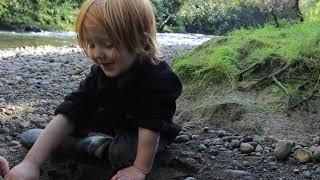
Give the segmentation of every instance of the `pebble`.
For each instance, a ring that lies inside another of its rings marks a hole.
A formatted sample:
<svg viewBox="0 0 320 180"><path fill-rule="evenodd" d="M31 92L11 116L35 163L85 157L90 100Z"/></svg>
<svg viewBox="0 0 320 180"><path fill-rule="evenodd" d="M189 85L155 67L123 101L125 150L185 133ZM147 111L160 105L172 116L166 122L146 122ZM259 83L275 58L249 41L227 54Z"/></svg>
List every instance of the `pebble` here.
<svg viewBox="0 0 320 180"><path fill-rule="evenodd" d="M213 156L217 156L219 153L219 151L215 149L210 149L209 152L209 154Z"/></svg>
<svg viewBox="0 0 320 180"><path fill-rule="evenodd" d="M204 144L200 144L199 146L199 150L203 151L208 149Z"/></svg>
<svg viewBox="0 0 320 180"><path fill-rule="evenodd" d="M0 149L0 156L2 156L7 155L8 151L7 149L1 148Z"/></svg>
<svg viewBox="0 0 320 180"><path fill-rule="evenodd" d="M186 142L190 140L189 136L187 135L180 135L176 137L174 141L178 143Z"/></svg>
<svg viewBox="0 0 320 180"><path fill-rule="evenodd" d="M218 137L222 138L222 137L226 136L226 131L222 130L221 130L217 131L217 133Z"/></svg>
<svg viewBox="0 0 320 180"><path fill-rule="evenodd" d="M252 145L248 143L242 143L240 146L240 151L243 153L250 153L254 151L254 147Z"/></svg>
<svg viewBox="0 0 320 180"><path fill-rule="evenodd" d="M290 154L292 150L292 148L294 145L295 144L291 141L281 140L276 144L275 152L274 150L275 155L278 160L283 160L287 159Z"/></svg>
<svg viewBox="0 0 320 180"><path fill-rule="evenodd" d="M193 177L188 177L183 180L197 180Z"/></svg>
<svg viewBox="0 0 320 180"><path fill-rule="evenodd" d="M313 154L313 158L316 160L320 160L320 147L315 147Z"/></svg>
<svg viewBox="0 0 320 180"><path fill-rule="evenodd" d="M238 148L240 145L240 141L236 139L234 140L232 140L229 145L231 148Z"/></svg>
<svg viewBox="0 0 320 180"><path fill-rule="evenodd" d="M209 127L204 127L203 130L206 134L207 133L209 132Z"/></svg>
<svg viewBox="0 0 320 180"><path fill-rule="evenodd" d="M299 174L300 173L299 169L294 169L294 174Z"/></svg>
<svg viewBox="0 0 320 180"><path fill-rule="evenodd" d="M302 163L305 163L310 161L311 159L312 154L311 153L309 150L305 149L299 149L294 152L295 157L297 160L298 161Z"/></svg>
<svg viewBox="0 0 320 180"><path fill-rule="evenodd" d="M311 178L311 173L308 169L307 171L302 171L302 176L303 174L304 178L309 179Z"/></svg>
<svg viewBox="0 0 320 180"><path fill-rule="evenodd" d="M228 169L223 172L227 175L227 177L233 178L237 178L249 180L254 179L253 175L249 172L240 170L232 170Z"/></svg>
<svg viewBox="0 0 320 180"><path fill-rule="evenodd" d="M1 128L0 129L0 134L7 134L11 131L8 129L9 128L3 127Z"/></svg>
<svg viewBox="0 0 320 180"><path fill-rule="evenodd" d="M263 150L262 146L259 144L258 144L255 149L255 152L262 152Z"/></svg>
<svg viewBox="0 0 320 180"><path fill-rule="evenodd" d="M11 141L10 144L12 146L16 146L20 145L20 142L18 141Z"/></svg>

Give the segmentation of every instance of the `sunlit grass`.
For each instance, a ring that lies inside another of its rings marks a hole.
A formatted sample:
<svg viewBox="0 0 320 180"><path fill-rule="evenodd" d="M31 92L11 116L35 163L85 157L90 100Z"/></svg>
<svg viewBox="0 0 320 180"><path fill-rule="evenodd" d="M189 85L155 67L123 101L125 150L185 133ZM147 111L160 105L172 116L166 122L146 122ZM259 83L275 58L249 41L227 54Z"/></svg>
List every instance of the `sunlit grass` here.
<svg viewBox="0 0 320 180"><path fill-rule="evenodd" d="M184 81L189 82L197 81L198 82L225 82L226 80L235 85L239 72L252 66L257 63L264 63L270 61L276 61L280 64L292 63L299 60L303 60L303 63L313 67L315 71L320 69L320 65L319 61L320 55L320 22L307 22L298 24L291 24L285 23L279 28L270 25L257 29L241 29L230 33L226 40L214 41L209 41L195 49L193 52L189 52L178 56L174 61L173 66L176 71Z"/></svg>

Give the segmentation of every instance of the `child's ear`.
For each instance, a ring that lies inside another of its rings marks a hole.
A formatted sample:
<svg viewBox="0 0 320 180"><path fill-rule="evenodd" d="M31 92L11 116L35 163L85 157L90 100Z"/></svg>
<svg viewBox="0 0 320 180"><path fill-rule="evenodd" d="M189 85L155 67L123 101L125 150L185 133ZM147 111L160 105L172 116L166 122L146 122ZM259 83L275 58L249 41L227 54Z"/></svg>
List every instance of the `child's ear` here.
<svg viewBox="0 0 320 180"><path fill-rule="evenodd" d="M150 42L150 35L148 33L144 32L143 41L144 48L147 52L149 50L151 45Z"/></svg>

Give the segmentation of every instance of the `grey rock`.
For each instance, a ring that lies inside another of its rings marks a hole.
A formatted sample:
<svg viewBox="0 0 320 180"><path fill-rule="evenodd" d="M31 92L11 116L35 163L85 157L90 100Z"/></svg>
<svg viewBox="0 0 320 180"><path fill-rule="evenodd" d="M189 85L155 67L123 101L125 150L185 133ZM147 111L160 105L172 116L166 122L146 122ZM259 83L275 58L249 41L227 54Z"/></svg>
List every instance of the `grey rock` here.
<svg viewBox="0 0 320 180"><path fill-rule="evenodd" d="M210 149L209 152L209 154L213 156L217 156L219 153L219 151L215 149Z"/></svg>
<svg viewBox="0 0 320 180"><path fill-rule="evenodd" d="M318 136L314 137L312 140L312 144L315 145L319 145L320 139L320 137Z"/></svg>
<svg viewBox="0 0 320 180"><path fill-rule="evenodd" d="M238 148L240 145L240 141L236 139L235 139L231 141L229 145L231 148Z"/></svg>
<svg viewBox="0 0 320 180"><path fill-rule="evenodd" d="M294 174L299 174L300 173L299 169L294 169Z"/></svg>
<svg viewBox="0 0 320 180"><path fill-rule="evenodd" d="M296 145L292 148L292 152L296 151L296 150L304 148L300 145Z"/></svg>
<svg viewBox="0 0 320 180"><path fill-rule="evenodd" d="M255 149L255 152L262 152L263 150L262 146L259 144L258 144Z"/></svg>
<svg viewBox="0 0 320 180"><path fill-rule="evenodd" d="M228 176L226 177L234 178L238 178L248 180L254 179L253 175L249 172L240 170L232 170L228 169L223 172Z"/></svg>
<svg viewBox="0 0 320 180"><path fill-rule="evenodd" d="M188 177L183 180L197 180L193 177Z"/></svg>
<svg viewBox="0 0 320 180"><path fill-rule="evenodd" d="M292 141L280 140L276 145L275 152L274 150L275 155L278 160L283 160L287 159L290 154L291 154L293 146L294 146L294 143Z"/></svg>
<svg viewBox="0 0 320 180"><path fill-rule="evenodd" d="M11 141L10 144L12 146L16 146L20 145L20 142L18 141Z"/></svg>
<svg viewBox="0 0 320 180"><path fill-rule="evenodd" d="M199 146L199 150L203 151L208 149L204 144L200 144Z"/></svg>
<svg viewBox="0 0 320 180"><path fill-rule="evenodd" d="M176 137L174 141L178 143L186 142L190 140L189 136L187 135L180 135Z"/></svg>
<svg viewBox="0 0 320 180"><path fill-rule="evenodd" d="M218 137L221 137L219 138L226 136L226 132L223 130L219 130L218 132L217 130Z"/></svg>
<svg viewBox="0 0 320 180"><path fill-rule="evenodd" d="M8 154L8 150L4 148L0 148L0 155L3 156Z"/></svg>
<svg viewBox="0 0 320 180"><path fill-rule="evenodd" d="M311 173L308 169L307 171L302 171L302 176L303 174L304 178L309 179L311 179Z"/></svg>
<svg viewBox="0 0 320 180"><path fill-rule="evenodd" d="M34 143L43 131L43 129L31 129L25 132L21 135L21 143L22 145L27 147L30 148Z"/></svg>
<svg viewBox="0 0 320 180"><path fill-rule="evenodd" d="M215 145L223 145L224 143L224 142L221 138L217 138L213 140L212 144Z"/></svg>
<svg viewBox="0 0 320 180"><path fill-rule="evenodd" d="M7 134L11 131L8 129L9 128L3 127L1 128L0 129L0 134Z"/></svg>
<svg viewBox="0 0 320 180"><path fill-rule="evenodd" d="M313 158L316 160L320 160L320 147L315 147L313 154Z"/></svg>
<svg viewBox="0 0 320 180"><path fill-rule="evenodd" d="M207 133L209 132L209 127L204 127L203 130L206 134Z"/></svg>
<svg viewBox="0 0 320 180"><path fill-rule="evenodd" d="M252 145L248 143L242 143L240 146L240 151L243 153L250 153L254 151L254 147Z"/></svg>

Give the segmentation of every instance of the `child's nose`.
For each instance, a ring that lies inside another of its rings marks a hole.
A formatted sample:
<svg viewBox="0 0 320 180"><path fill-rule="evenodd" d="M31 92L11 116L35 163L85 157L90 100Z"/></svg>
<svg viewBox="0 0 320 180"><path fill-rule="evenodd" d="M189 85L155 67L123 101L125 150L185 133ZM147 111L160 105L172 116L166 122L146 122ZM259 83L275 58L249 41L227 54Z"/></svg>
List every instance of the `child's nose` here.
<svg viewBox="0 0 320 180"><path fill-rule="evenodd" d="M97 47L95 48L94 49L94 58L97 59L103 58L105 56L102 48Z"/></svg>

